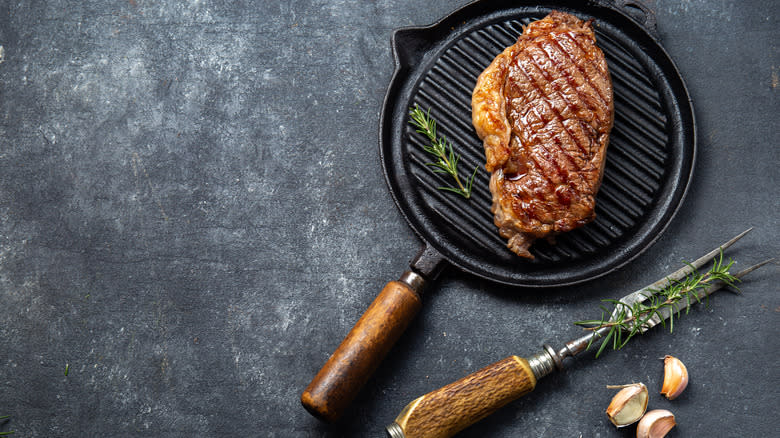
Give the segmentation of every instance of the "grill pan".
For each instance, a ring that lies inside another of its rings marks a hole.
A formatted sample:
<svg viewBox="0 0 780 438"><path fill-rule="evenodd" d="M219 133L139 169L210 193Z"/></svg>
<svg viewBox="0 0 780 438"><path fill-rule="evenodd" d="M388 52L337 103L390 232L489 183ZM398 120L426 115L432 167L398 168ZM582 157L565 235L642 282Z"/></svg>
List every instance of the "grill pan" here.
<svg viewBox="0 0 780 438"><path fill-rule="evenodd" d="M544 2L479 0L459 9L431 26L405 28L394 31L392 43L396 67L382 109L379 134L381 160L388 187L401 213L424 245L400 280L388 284L301 396L303 404L313 415L331 422L337 419L420 308L420 293L449 264L485 279L512 286L536 288L571 285L591 280L616 270L638 256L660 237L681 205L693 171L696 149L695 121L688 91L676 66L659 43L653 13L640 2L623 0L559 1ZM557 236L555 246L539 240L530 248L536 259L531 262L512 253L494 225L483 147L471 124L471 93L477 78L499 52L516 41L524 26L547 15L553 8L587 19L593 18L597 42L605 55L613 82L615 122L610 137L603 180L597 196L595 221L577 230ZM468 175L476 166L480 166L470 200L436 188L451 183L425 165L431 158L422 148L424 140L409 123L409 108L418 105L438 121L438 132L450 140L461 157L459 173Z"/></svg>

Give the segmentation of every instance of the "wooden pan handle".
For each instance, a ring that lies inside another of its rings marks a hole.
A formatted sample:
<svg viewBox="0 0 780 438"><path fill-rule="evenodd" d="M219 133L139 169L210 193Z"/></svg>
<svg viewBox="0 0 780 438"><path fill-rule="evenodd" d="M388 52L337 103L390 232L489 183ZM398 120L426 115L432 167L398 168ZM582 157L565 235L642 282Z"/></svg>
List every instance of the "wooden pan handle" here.
<svg viewBox="0 0 780 438"><path fill-rule="evenodd" d="M354 398L421 308L421 298L406 282L393 281L387 284L339 346L302 394L301 399L302 404L312 415L329 422L337 421Z"/></svg>
<svg viewBox="0 0 780 438"><path fill-rule="evenodd" d="M491 414L503 406L533 390L537 380L526 359L515 356L510 356L457 381L420 397L408 404L388 428L388 432L392 438L442 438L451 436Z"/></svg>

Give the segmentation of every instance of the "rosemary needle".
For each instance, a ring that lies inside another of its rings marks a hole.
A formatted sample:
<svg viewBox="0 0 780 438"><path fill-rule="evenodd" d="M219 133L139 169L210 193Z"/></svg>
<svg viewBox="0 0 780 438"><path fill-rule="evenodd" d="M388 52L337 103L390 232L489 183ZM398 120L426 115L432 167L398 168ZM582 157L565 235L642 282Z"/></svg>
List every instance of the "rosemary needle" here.
<svg viewBox="0 0 780 438"><path fill-rule="evenodd" d="M436 161L425 163L436 173L450 175L454 180L458 187L438 187L436 189L450 191L456 193L468 199L470 198L472 189L473 182L478 170L478 165L474 170L464 186L458 174L457 166L461 156L454 153L452 143L444 136L437 135L437 123L430 115L430 109L426 112L422 111L416 103L414 108L410 108L410 123L415 127L417 132L426 136L430 142L429 146L424 144L423 149L427 152L436 157Z"/></svg>

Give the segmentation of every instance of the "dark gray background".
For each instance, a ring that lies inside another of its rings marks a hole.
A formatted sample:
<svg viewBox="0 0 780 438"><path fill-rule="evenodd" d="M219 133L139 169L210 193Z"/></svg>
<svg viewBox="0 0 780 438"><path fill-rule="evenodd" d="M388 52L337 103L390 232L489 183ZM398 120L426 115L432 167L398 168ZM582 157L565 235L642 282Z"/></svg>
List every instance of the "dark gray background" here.
<svg viewBox="0 0 780 438"><path fill-rule="evenodd" d="M532 355L544 341L558 345L581 333L571 321L597 317L601 298L618 297L659 277L751 225L757 228L730 253L741 267L778 254L778 86L780 82L778 2L766 1L652 1L661 38L691 89L699 130L699 153L693 183L682 210L661 239L646 254L614 274L581 286L547 290L521 290L498 286L449 269L425 299L424 309L339 425L323 425L303 411L297 397L387 280L397 279L420 245L395 208L381 173L377 150L378 113L393 67L389 41L394 27L431 24L467 1L304 1L148 0L68 2L59 1L0 2L0 414L13 416L0 431L15 430L18 437L148 436L377 437L408 401L511 354ZM541 380L535 392L461 434L473 437L629 437L634 430L616 431L603 414L612 393L604 385L643 381L651 390L651 407L674 410L680 424L670 436L777 436L779 323L778 269L776 264L750 276L740 295L721 293L680 320L672 334L657 329L618 352L575 360L567 371ZM689 389L671 403L659 395L663 354L680 356L692 373Z"/></svg>

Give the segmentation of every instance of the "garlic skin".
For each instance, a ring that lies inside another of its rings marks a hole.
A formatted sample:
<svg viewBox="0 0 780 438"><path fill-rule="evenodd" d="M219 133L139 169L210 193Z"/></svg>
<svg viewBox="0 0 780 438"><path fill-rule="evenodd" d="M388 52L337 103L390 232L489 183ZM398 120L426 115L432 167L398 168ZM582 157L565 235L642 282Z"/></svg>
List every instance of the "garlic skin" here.
<svg viewBox="0 0 780 438"><path fill-rule="evenodd" d="M661 392L668 400L673 400L679 396L687 386L688 382L688 371L684 364L677 358L669 355L664 356L664 379Z"/></svg>
<svg viewBox="0 0 780 438"><path fill-rule="evenodd" d="M641 419L646 410L648 401L648 391L646 387L642 382L633 384L620 386L608 386L608 388L622 388L613 398L606 411L607 416L614 425L619 428L632 424Z"/></svg>
<svg viewBox="0 0 780 438"><path fill-rule="evenodd" d="M648 412L644 415L637 426L637 438L663 438L676 424L674 415L669 410L657 409Z"/></svg>

